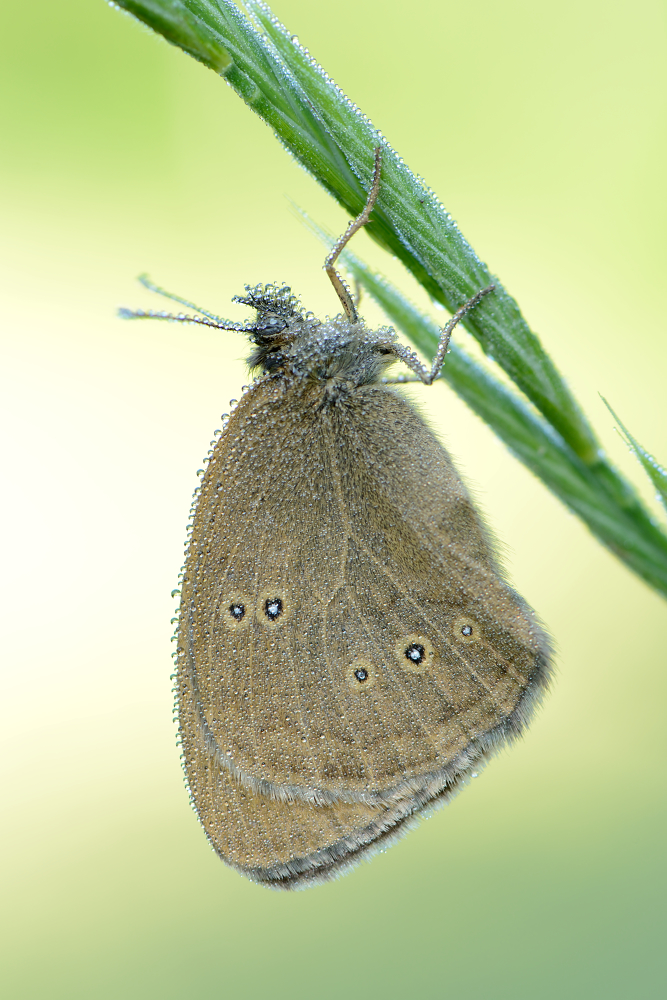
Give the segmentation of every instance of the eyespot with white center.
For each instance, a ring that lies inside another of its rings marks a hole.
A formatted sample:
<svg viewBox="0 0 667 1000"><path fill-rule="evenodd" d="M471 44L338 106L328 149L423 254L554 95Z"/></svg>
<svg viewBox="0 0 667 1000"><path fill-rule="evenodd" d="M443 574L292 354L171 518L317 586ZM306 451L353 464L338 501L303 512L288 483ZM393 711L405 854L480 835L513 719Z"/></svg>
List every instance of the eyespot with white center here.
<svg viewBox="0 0 667 1000"><path fill-rule="evenodd" d="M266 600L264 603L264 610L268 619L273 622L282 614L283 608L283 602L279 597L275 597Z"/></svg>
<svg viewBox="0 0 667 1000"><path fill-rule="evenodd" d="M452 626L452 636L457 643L468 644L481 641L483 637L481 628L478 622L473 618L469 616L460 616L454 622Z"/></svg>
<svg viewBox="0 0 667 1000"><path fill-rule="evenodd" d="M346 677L348 686L353 692L358 693L369 690L375 683L377 679L377 669L371 662L364 659L357 659L347 666L346 671Z"/></svg>
<svg viewBox="0 0 667 1000"><path fill-rule="evenodd" d="M401 669L409 672L423 674L432 666L434 658L434 652L432 644L426 637L414 634L401 637L397 641L394 648L395 657Z"/></svg>
<svg viewBox="0 0 667 1000"><path fill-rule="evenodd" d="M412 643L405 649L405 655L408 660L416 664L420 664L424 661L425 655L424 647L420 644L416 643Z"/></svg>
<svg viewBox="0 0 667 1000"><path fill-rule="evenodd" d="M282 627L292 614L293 603L281 584L274 581L270 586L262 590L258 596L255 606L256 619L260 624L274 628Z"/></svg>
<svg viewBox="0 0 667 1000"><path fill-rule="evenodd" d="M247 595L241 594L224 595L222 594L219 604L219 616L225 628L233 631L237 631L245 629L249 627L252 621L252 602Z"/></svg>

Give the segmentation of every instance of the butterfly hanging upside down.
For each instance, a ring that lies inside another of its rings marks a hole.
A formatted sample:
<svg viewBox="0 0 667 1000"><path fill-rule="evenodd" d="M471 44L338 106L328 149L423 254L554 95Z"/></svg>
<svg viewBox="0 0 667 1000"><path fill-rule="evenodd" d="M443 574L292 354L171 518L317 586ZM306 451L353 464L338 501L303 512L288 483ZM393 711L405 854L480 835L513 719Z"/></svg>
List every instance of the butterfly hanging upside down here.
<svg viewBox="0 0 667 1000"><path fill-rule="evenodd" d="M244 332L255 346L248 365L261 373L233 411L212 452L198 492L183 577L178 638L176 693L184 765L193 804L214 850L228 864L259 883L281 888L300 888L336 876L364 856L395 839L420 814L447 800L493 750L521 732L549 676L549 642L531 610L501 577L483 524L446 451L410 404L389 384L409 380L430 384L439 376L453 327L494 288L484 288L463 305L445 327L430 371L387 327L371 331L358 316L355 301L333 265L350 237L369 220L380 186L381 158L377 149L373 182L365 207L324 263L345 313L319 322L304 312L288 287L256 286L235 300L256 309L255 322L232 324L171 295L201 315L122 311L126 316L174 319ZM413 378L387 379L385 369L400 359L414 372Z"/></svg>

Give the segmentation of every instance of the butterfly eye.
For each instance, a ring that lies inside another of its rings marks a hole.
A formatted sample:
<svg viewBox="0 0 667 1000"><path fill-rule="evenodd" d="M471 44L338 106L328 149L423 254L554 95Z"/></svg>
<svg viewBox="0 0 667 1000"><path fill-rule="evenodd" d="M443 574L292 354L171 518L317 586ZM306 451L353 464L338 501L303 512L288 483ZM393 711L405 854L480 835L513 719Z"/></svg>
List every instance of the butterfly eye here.
<svg viewBox="0 0 667 1000"><path fill-rule="evenodd" d="M251 604L246 595L234 594L230 597L225 597L220 601L219 610L219 614L225 627L231 630L236 631L249 627L252 621Z"/></svg>
<svg viewBox="0 0 667 1000"><path fill-rule="evenodd" d="M371 663L365 660L357 660L347 667L347 678L348 686L355 692L367 691L375 683L377 671Z"/></svg>
<svg viewBox="0 0 667 1000"><path fill-rule="evenodd" d="M457 618L452 627L453 637L457 642L467 644L479 641L482 637L482 633L479 624L471 617L466 616Z"/></svg>
<svg viewBox="0 0 667 1000"><path fill-rule="evenodd" d="M414 635L408 635L398 640L394 649L396 659L401 669L415 673L423 673L432 665L434 654L433 647L429 640L422 636Z"/></svg>

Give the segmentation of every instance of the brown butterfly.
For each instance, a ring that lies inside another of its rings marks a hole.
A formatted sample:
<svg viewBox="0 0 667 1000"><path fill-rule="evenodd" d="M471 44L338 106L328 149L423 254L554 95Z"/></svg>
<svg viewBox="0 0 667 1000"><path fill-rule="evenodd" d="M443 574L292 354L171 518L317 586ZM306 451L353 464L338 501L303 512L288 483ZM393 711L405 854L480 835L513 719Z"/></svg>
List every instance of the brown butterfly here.
<svg viewBox="0 0 667 1000"><path fill-rule="evenodd" d="M336 876L364 856L391 841L420 814L447 800L492 751L521 732L549 676L549 642L533 613L503 579L482 522L445 449L385 372L399 359L426 385L438 378L453 327L494 288L484 288L464 304L445 327L430 370L386 328L368 329L334 264L350 237L367 222L380 186L381 158L377 149L373 182L365 208L324 262L345 314L319 322L304 312L288 287L256 286L235 300L256 310L256 320L246 325L229 323L189 303L201 316L137 312L124 315L155 316L239 330L255 345L248 365L261 373L232 412L212 452L196 500L182 584L176 686L183 760L193 803L215 852L227 863L255 881L280 888L299 888Z"/></svg>

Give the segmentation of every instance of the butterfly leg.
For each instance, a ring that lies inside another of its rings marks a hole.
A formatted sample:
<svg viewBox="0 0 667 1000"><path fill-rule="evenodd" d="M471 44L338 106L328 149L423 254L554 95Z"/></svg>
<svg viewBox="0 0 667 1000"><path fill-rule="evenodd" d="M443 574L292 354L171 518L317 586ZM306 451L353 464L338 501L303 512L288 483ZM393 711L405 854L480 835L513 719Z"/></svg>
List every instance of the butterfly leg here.
<svg viewBox="0 0 667 1000"><path fill-rule="evenodd" d="M376 202L379 190L381 169L381 147L376 147L375 152L375 159L373 179L366 203L361 213L353 220L349 224L346 231L338 240L325 260L324 267L340 300L348 319L354 324L359 320L355 302L347 285L342 277L335 269L334 265L340 254L354 234L368 222L370 214Z"/></svg>
<svg viewBox="0 0 667 1000"><path fill-rule="evenodd" d="M401 344L393 345L394 354L401 360L415 373L414 377L404 376L382 379L384 384L393 384L419 381L427 385L439 378L449 345L451 335L454 329L467 313L477 305L485 295L489 294L495 289L495 285L491 285L479 291L462 305L442 329L438 348L430 369L426 368L413 351Z"/></svg>

